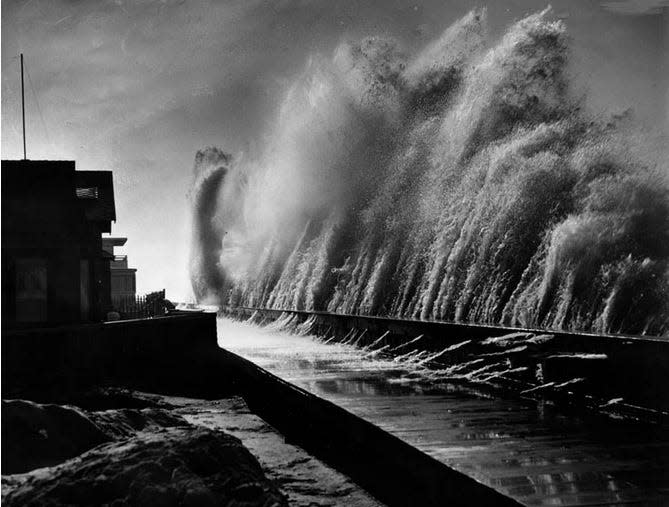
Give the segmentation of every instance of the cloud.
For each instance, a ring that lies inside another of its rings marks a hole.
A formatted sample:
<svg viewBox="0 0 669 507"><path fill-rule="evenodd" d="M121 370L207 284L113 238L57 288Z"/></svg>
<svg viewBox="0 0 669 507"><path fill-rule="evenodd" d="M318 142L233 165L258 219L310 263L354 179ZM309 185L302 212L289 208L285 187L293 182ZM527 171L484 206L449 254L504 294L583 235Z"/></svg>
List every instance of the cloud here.
<svg viewBox="0 0 669 507"><path fill-rule="evenodd" d="M23 51L41 100L55 128L65 124L80 139L91 145L104 144L109 137L151 121L154 116L178 107L193 94L206 95L217 89L231 85L253 58L245 59L235 49L249 32L255 29L253 21L245 16L254 9L254 3L207 4L203 2L186 4L173 2L144 2L140 3L95 1L82 3L33 1L14 12L3 5L3 60L7 53ZM224 65L212 59L214 54L224 56Z"/></svg>

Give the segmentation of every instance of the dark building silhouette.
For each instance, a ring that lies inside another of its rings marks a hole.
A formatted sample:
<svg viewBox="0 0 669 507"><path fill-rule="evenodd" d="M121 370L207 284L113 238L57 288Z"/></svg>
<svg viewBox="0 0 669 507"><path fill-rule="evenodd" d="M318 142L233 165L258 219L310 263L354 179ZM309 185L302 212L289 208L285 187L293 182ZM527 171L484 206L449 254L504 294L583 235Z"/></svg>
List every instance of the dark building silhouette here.
<svg viewBox="0 0 669 507"><path fill-rule="evenodd" d="M107 171L75 171L75 161L1 161L2 197L2 327L14 327L76 323L102 320L111 308L111 284L110 265L114 256L103 250L101 233L111 231L111 222L116 220L115 211L112 173Z"/></svg>
<svg viewBox="0 0 669 507"><path fill-rule="evenodd" d="M128 260L126 255L116 255L113 248L125 245L127 238L121 237L105 237L102 241L103 250L113 257L110 264L111 284L111 302L115 310L120 311L130 300L134 303L136 296L136 269L128 267Z"/></svg>

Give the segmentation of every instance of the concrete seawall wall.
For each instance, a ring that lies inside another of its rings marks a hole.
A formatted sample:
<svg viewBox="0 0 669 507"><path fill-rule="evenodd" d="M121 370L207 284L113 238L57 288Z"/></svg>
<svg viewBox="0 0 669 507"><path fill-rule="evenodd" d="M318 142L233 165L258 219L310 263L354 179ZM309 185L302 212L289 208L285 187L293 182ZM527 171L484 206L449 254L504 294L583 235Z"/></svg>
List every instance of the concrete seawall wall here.
<svg viewBox="0 0 669 507"><path fill-rule="evenodd" d="M628 335L611 335L553 330L545 330L476 324L412 320L370 316L338 314L326 312L238 307L221 309L224 314L248 318L255 314L271 319L276 319L286 314L294 314L304 321L313 316L317 317L316 327L320 330L331 329L335 330L342 329L349 330L353 328L378 332L390 332L388 340L397 339L399 344L402 340L415 338L418 333L440 340L440 345L454 343L462 339L463 335L475 340L504 335L517 332L548 333L555 335L560 341L574 347L590 347L594 345L611 348L619 346L624 343L640 345L661 350L669 349L669 337L636 336Z"/></svg>
<svg viewBox="0 0 669 507"><path fill-rule="evenodd" d="M2 332L2 393L4 398L25 396L34 399L39 392L47 399L52 392L106 385L124 386L161 392L165 390L206 395L206 390L218 385L219 391L234 383L233 366L212 364L211 352L217 352L216 329L216 314L199 314L172 316L150 319L121 321L89 325Z"/></svg>

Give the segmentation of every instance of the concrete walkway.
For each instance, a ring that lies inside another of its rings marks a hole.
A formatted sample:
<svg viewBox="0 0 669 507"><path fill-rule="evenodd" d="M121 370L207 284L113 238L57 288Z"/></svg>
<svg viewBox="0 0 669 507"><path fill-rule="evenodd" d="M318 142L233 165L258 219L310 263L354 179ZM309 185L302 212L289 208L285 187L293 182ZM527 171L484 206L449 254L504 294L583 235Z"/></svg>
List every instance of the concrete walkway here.
<svg viewBox="0 0 669 507"><path fill-rule="evenodd" d="M174 411L192 424L203 426L212 429L222 430L240 439L245 447L258 459L267 477L275 482L287 497L291 506L333 506L370 507L382 505L348 478L307 453L303 450L285 441L283 436L249 410L243 399L235 398L210 401L186 398L168 397L161 397L163 401L175 407Z"/></svg>

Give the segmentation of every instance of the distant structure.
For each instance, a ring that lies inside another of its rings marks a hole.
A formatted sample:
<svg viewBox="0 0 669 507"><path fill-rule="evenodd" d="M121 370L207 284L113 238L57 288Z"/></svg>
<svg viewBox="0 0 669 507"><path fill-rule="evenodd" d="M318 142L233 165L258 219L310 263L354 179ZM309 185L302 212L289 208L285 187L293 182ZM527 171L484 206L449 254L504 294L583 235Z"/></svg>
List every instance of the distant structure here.
<svg viewBox="0 0 669 507"><path fill-rule="evenodd" d="M2 328L102 321L112 308L111 293L111 263L114 256L103 250L101 233L111 232L111 221L116 221L112 173L108 171L75 171L75 161L12 161L3 160L1 164L2 202Z"/></svg>
<svg viewBox="0 0 669 507"><path fill-rule="evenodd" d="M115 310L120 310L130 301L134 302L136 297L136 269L128 267L128 260L126 255L115 255L114 248L124 246L128 238L120 237L106 237L102 239L102 247L105 252L111 256L110 268L111 282L111 302Z"/></svg>

